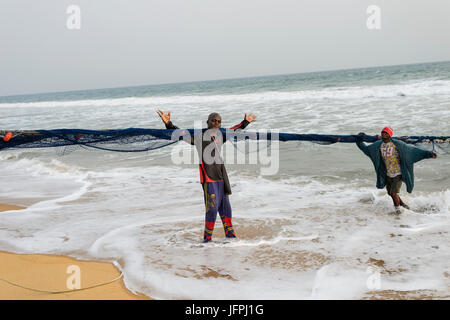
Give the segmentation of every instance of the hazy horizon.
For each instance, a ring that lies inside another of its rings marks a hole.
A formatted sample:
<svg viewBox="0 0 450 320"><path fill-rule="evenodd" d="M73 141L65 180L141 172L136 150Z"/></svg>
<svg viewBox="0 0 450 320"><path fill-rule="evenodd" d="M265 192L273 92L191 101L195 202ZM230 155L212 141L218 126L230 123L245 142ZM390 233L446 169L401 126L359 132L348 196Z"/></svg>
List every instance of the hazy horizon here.
<svg viewBox="0 0 450 320"><path fill-rule="evenodd" d="M219 79L209 79L192 81L161 83L146 84L129 86L113 87L92 88L61 91L37 92L22 94L16 94L10 95L0 96L0 98L9 98L27 96L38 95L55 94L59 93L80 92L114 89L127 88L131 88L146 87L155 86L172 85L193 83L206 82L246 79L283 76L292 75L311 74L315 73L328 72L334 72L350 70L354 70L391 67L400 66L415 65L426 64L443 63L450 62L450 60L446 60L444 61L437 61L423 62L402 64L390 65L382 65L372 66L341 69L320 70L307 72L299 72L279 74L273 74L263 75L251 77L227 78Z"/></svg>

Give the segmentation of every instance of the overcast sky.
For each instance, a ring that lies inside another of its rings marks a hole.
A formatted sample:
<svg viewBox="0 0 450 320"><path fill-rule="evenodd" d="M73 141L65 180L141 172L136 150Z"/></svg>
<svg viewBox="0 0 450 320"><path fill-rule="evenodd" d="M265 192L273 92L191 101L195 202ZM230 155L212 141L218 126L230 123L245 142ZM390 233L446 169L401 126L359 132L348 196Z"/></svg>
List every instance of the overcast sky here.
<svg viewBox="0 0 450 320"><path fill-rule="evenodd" d="M257 76L315 71L450 60L450 0L201 0L0 0L0 96L8 95L90 89ZM366 23L370 15L366 11L371 4L380 7L381 29L369 30ZM70 30L67 26L67 20L73 16L66 11L71 4L80 8L80 29Z"/></svg>

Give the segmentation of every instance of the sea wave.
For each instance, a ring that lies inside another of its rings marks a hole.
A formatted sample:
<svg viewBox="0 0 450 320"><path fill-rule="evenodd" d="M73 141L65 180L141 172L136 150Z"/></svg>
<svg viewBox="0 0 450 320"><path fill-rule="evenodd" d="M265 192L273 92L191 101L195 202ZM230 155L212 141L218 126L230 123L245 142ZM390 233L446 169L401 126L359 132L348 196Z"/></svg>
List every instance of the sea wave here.
<svg viewBox="0 0 450 320"><path fill-rule="evenodd" d="M287 101L320 100L328 99L347 100L374 98L390 98L395 97L445 95L450 95L450 81L446 80L427 79L423 79L419 81L410 81L398 84L374 86L363 86L339 87L309 90L287 91L267 91L254 93L234 94L194 95L151 96L147 97L131 97L108 99L95 99L64 101L45 101L18 103L0 103L0 108L66 108L89 107L145 107L151 105L209 104L214 103L225 103L238 102L255 103L273 101Z"/></svg>

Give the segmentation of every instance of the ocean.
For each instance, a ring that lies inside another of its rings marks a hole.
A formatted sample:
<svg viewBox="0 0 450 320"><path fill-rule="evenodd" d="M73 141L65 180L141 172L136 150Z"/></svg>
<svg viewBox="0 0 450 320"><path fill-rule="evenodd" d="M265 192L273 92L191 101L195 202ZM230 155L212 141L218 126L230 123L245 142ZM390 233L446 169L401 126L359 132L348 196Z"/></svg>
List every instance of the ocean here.
<svg viewBox="0 0 450 320"><path fill-rule="evenodd" d="M392 201L385 191L375 188L376 178L372 163L354 144L319 145L306 142L279 142L277 172L267 175L261 173L261 164L226 163L233 193L230 197L237 240L225 242L221 221L217 219L212 243L202 244L205 211L197 164L174 164L172 146L141 153L123 153L81 149L62 155L58 148L4 150L0 152L0 202L28 206L23 210L0 213L0 250L21 253L61 254L83 259L113 262L124 274L124 283L128 289L159 299L368 299L398 294L405 298L424 297L450 297L450 155L438 152L438 158L424 160L415 164L415 189L410 195L402 185L401 197L411 208L398 216L394 214ZM223 127L230 127L242 121L245 113L254 113L258 118L246 130L275 130L292 133L344 134L378 134L386 124L393 128L394 136L415 135L450 135L450 62L433 63L172 84L0 97L0 130L79 128L86 129L165 128L155 110L171 111L172 122L180 128L193 128L196 122L205 125L210 112L221 113ZM184 144L181 148L190 150L191 146Z"/></svg>

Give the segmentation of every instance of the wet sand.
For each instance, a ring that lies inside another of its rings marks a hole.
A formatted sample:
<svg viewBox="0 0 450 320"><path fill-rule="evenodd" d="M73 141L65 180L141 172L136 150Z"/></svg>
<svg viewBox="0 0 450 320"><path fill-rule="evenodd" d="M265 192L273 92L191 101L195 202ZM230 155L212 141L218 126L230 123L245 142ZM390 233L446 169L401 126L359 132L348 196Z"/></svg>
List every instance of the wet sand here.
<svg viewBox="0 0 450 320"><path fill-rule="evenodd" d="M142 294L134 294L126 288L122 278L109 282L119 277L122 273L112 263L104 262L78 260L70 257L56 255L36 254L18 254L0 251L0 300L145 300L150 298ZM0 212L24 209L24 207L14 205L0 204ZM62 292L78 288L84 289L68 292ZM61 292L61 293L49 293L51 292Z"/></svg>

